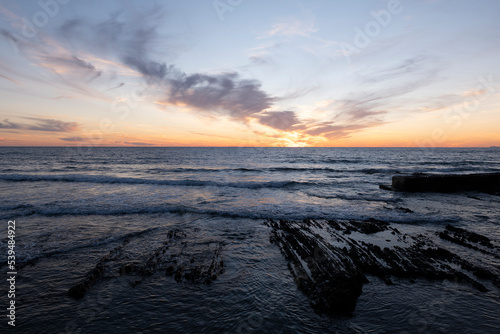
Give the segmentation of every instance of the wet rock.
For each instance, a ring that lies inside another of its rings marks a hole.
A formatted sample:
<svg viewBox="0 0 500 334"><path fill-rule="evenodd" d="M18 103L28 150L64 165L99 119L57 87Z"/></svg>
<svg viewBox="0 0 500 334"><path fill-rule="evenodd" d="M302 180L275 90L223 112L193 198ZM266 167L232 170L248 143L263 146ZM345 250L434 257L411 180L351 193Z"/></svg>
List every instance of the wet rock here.
<svg viewBox="0 0 500 334"><path fill-rule="evenodd" d="M372 220L363 222L351 221L328 221L320 222L309 220L296 222L283 220L277 221L270 220L265 223L272 228L270 240L278 246L288 262L288 266L299 289L308 296L315 311L331 315L349 314L354 310L357 298L362 293L362 285L368 281L366 275L378 277L388 285L393 285L393 277L407 279L412 282L419 278L431 280L447 280L469 285L479 291L484 292L488 290L485 286L474 278L491 281L495 286L500 287L500 276L497 271L471 263L447 249L440 247L423 235L412 236L403 234L388 223ZM355 232L372 236L376 241L376 234L387 230L398 239L398 244L383 248L376 244L366 241L351 232ZM481 243L486 246L492 243L486 238L477 234L449 226L446 231L459 234L470 242Z"/></svg>
<svg viewBox="0 0 500 334"><path fill-rule="evenodd" d="M495 246L489 238L480 234L468 231L464 229L455 227L450 225L447 225L445 230L436 234L442 239L451 242L464 247L490 255L500 260L500 255L494 251L499 249L499 247Z"/></svg>
<svg viewBox="0 0 500 334"><path fill-rule="evenodd" d="M445 229L453 233L459 239L474 243L478 243L484 246L489 248L493 248L493 246L490 239L489 238L479 234L465 230L465 229L455 227L451 225L447 225Z"/></svg>
<svg viewBox="0 0 500 334"><path fill-rule="evenodd" d="M186 235L180 231L170 231L167 235L169 240L164 242L162 246L153 251L143 265L135 268L135 273L141 278L134 282L134 286L138 284L145 278L154 274L159 270L164 271L167 276L173 276L176 281L180 283L188 282L191 283L202 283L209 284L215 280L224 270L224 263L221 257L223 245L221 242L210 242L201 247L184 240Z"/></svg>
<svg viewBox="0 0 500 334"><path fill-rule="evenodd" d="M224 270L224 263L221 256L223 244L217 241L200 243L191 243L185 240L187 236L185 232L176 229L167 232L167 238L160 247L152 250L149 254L145 254L144 261L137 257L130 262L122 263L128 260L128 256L122 254L130 240L128 239L121 245L112 250L109 254L100 259L96 265L80 282L69 289L68 293L70 297L77 299L83 298L89 289L106 273L113 272L121 276L130 276L134 278L129 284L134 287L141 283L144 279L153 275L159 271L163 272L168 276L173 276L176 281L182 283L198 283L211 284Z"/></svg>
<svg viewBox="0 0 500 334"><path fill-rule="evenodd" d="M362 285L367 279L348 257L344 250L331 247L321 238L315 235L308 227L312 223L307 221L303 222L275 221L271 220L267 223L272 227L272 238L289 262L289 268L299 289L310 298L313 309L321 313L332 314L350 314L354 309L358 297L362 291Z"/></svg>
<svg viewBox="0 0 500 334"><path fill-rule="evenodd" d="M392 179L392 189L396 191L419 192L443 192L466 191L481 191L492 192L500 190L500 173L457 174L429 174L417 173L419 174L407 175L395 175Z"/></svg>
<svg viewBox="0 0 500 334"><path fill-rule="evenodd" d="M81 282L75 285L68 290L68 295L75 299L79 299L83 298L89 289L102 277L105 272L106 268L106 263L114 260L118 257L123 247L125 247L130 241L129 237L124 240L123 244L115 248L109 252L106 256L102 257L96 265L84 278Z"/></svg>

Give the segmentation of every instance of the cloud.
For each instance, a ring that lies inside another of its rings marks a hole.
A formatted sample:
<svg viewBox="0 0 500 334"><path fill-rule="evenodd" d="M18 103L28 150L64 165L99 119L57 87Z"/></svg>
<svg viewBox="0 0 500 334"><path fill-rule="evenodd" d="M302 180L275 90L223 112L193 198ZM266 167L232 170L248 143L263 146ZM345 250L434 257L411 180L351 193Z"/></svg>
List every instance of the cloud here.
<svg viewBox="0 0 500 334"><path fill-rule="evenodd" d="M275 98L263 91L260 82L250 79L244 79L236 72L212 74L199 73L187 74L172 64L154 60L152 56L154 47L158 39L157 27L165 15L161 7L156 7L123 20L123 13L114 14L108 19L96 24L91 24L85 21L75 19L67 21L61 26L60 33L66 39L72 43L77 36L79 43L86 41L87 47L92 48L100 53L114 53L123 64L143 76L147 83L154 86L154 90L164 92L156 99L163 104L167 104L190 107L202 114L227 115L236 120L243 121L271 107ZM64 60L56 59L61 63L85 67L86 64L72 60Z"/></svg>
<svg viewBox="0 0 500 334"><path fill-rule="evenodd" d="M69 137L65 138L57 138L64 141L73 142L80 142L87 141L84 138L80 137Z"/></svg>
<svg viewBox="0 0 500 334"><path fill-rule="evenodd" d="M143 11L121 11L113 13L108 19L95 23L89 20L77 19L70 19L63 23L58 30L60 36L65 40L101 56L107 58L118 56L119 60L124 64L145 76L153 78L160 78L164 76L166 68L161 63L150 60L150 55L160 41L156 30L164 18L166 12L156 3L154 6Z"/></svg>
<svg viewBox="0 0 500 334"><path fill-rule="evenodd" d="M449 108L449 107L461 102L465 100L465 96L458 94L443 94L432 98L428 98L424 106L418 109L421 111L428 112L438 111Z"/></svg>
<svg viewBox="0 0 500 334"><path fill-rule="evenodd" d="M340 101L342 113L336 117L339 118L347 118L348 121L354 122L363 120L375 116L379 116L388 112L380 109L382 107L383 103L388 97L382 92L374 92L372 93L360 93L354 94L350 97Z"/></svg>
<svg viewBox="0 0 500 334"><path fill-rule="evenodd" d="M363 83L376 84L374 83L386 82L403 77L413 75L417 72L421 72L426 70L427 61L426 57L422 56L416 56L411 58L407 59L400 63L394 66L372 72L361 76L359 80Z"/></svg>
<svg viewBox="0 0 500 334"><path fill-rule="evenodd" d="M49 98L53 100L69 99L73 99L73 97L71 96L61 96L63 95L52 98Z"/></svg>
<svg viewBox="0 0 500 334"><path fill-rule="evenodd" d="M487 90L483 89L475 89L467 91L463 93L462 92L462 96L466 97L475 96L479 96L483 95L487 93Z"/></svg>
<svg viewBox="0 0 500 334"><path fill-rule="evenodd" d="M0 122L0 129L18 129L22 128L22 126L18 124L10 122L8 119L4 119L4 123Z"/></svg>
<svg viewBox="0 0 500 334"><path fill-rule="evenodd" d="M7 76L0 74L0 78L3 78L7 80L17 84L20 85L20 83L16 80L13 79Z"/></svg>
<svg viewBox="0 0 500 334"><path fill-rule="evenodd" d="M166 88L164 101L176 105L184 105L192 107L202 111L209 110L218 113L227 114L234 119L239 120L244 120L248 117L253 116L271 107L274 99L261 89L261 84L255 80L242 79L237 72L212 75L199 73L188 75L176 71L177 76L166 78L165 83Z"/></svg>
<svg viewBox="0 0 500 334"><path fill-rule="evenodd" d="M329 139L340 139L349 137L352 133L360 131L364 129L376 126L382 124L381 122L369 122L361 124L337 124L333 122L324 122L322 125L308 129L304 133L314 136L322 136Z"/></svg>
<svg viewBox="0 0 500 334"><path fill-rule="evenodd" d="M110 88L105 90L106 91L107 91L123 87L125 84L126 83L121 82L123 83L119 83L117 86L113 87Z"/></svg>
<svg viewBox="0 0 500 334"><path fill-rule="evenodd" d="M157 146L154 144L142 142L130 142L126 141L122 143L136 146Z"/></svg>
<svg viewBox="0 0 500 334"><path fill-rule="evenodd" d="M330 118L323 122L299 119L294 110L277 108L274 104L278 101L290 100L309 93L312 89L293 92L284 97L276 97L265 91L259 81L241 77L238 72L204 73L186 73L176 65L162 60L155 52L160 41L158 30L165 17L165 13L159 4L150 8L141 11L115 12L106 19L98 21L88 18L74 18L66 21L59 27L57 37L62 41L44 39L43 31L36 40L24 42L16 40L16 36L6 32L2 34L24 48L31 51L33 58L68 82L77 89L85 90L85 86L80 86L81 78L96 79L106 75L106 64L112 62L121 69L125 68L127 73L143 79L150 86L151 101L164 105L183 107L193 113L210 117L229 116L232 120L249 124L250 119L256 121L262 125L281 131L307 136L321 136L329 138L342 138L365 128L383 124L387 102L414 89L420 82L409 83L398 87L353 94L324 107L329 109ZM306 20L288 19L276 23L263 37L300 36L319 43L313 43L324 48L336 43L317 38L314 16L310 15ZM414 57L388 68L369 73L361 78L363 84L377 84L414 73L422 73L427 59L420 57ZM1 129L23 129L37 131L71 132L78 128L78 124L52 120L32 118L28 123L11 122L7 120L0 124ZM280 46L283 42L270 42L253 49L249 57L250 62L261 65L272 64L271 50ZM75 142L85 140L80 137L60 137L62 141ZM130 145L147 146L154 144L133 141L125 143ZM122 87L124 83L120 82L105 91ZM44 47L45 40L51 43ZM73 48L68 50L64 46Z"/></svg>
<svg viewBox="0 0 500 334"><path fill-rule="evenodd" d="M274 24L271 29L259 38L267 38L275 36L297 36L310 37L311 34L316 32L319 30L315 26L314 18L312 18L308 21L302 21L295 18L288 18Z"/></svg>
<svg viewBox="0 0 500 334"><path fill-rule="evenodd" d="M463 104L474 99L474 98L478 99L482 98L480 97L488 92L483 89L473 89L460 93L455 93L443 94L439 96L433 97L428 98L423 106L419 108L420 111L429 112L433 112L455 107Z"/></svg>
<svg viewBox="0 0 500 334"><path fill-rule="evenodd" d="M82 79L86 79L90 81L101 76L102 72L89 62L75 55L59 42L40 30L34 38L24 38L8 31L0 29L0 34L14 45L20 54L24 56L29 60L53 73L55 77L47 80L46 76L39 76L33 75L23 69L7 69L6 71L21 78L65 89L71 88L86 95L106 100L106 97L99 92L95 91L83 82Z"/></svg>
<svg viewBox="0 0 500 334"><path fill-rule="evenodd" d="M96 69L95 66L73 55L60 55L56 56L50 55L44 55L40 57L43 62L43 66L50 68L58 73L66 73L74 75L76 74L81 77L84 76L89 76L93 79L102 75L102 71Z"/></svg>
<svg viewBox="0 0 500 334"><path fill-rule="evenodd" d="M31 123L23 122L25 123L14 123L5 118L4 123L0 122L0 129L19 130L39 131L56 132L72 132L77 131L80 125L75 122L65 122L60 120L40 118L34 117L22 117L25 119L31 120Z"/></svg>
<svg viewBox="0 0 500 334"><path fill-rule="evenodd" d="M270 65L274 64L274 62L271 57L267 54L261 53L263 54L254 54L249 56L249 61L254 65Z"/></svg>
<svg viewBox="0 0 500 334"><path fill-rule="evenodd" d="M280 48L283 43L273 42L269 43L266 43L262 45L250 49L250 54L248 58L250 62L254 65L274 65L275 63L271 54L274 49Z"/></svg>
<svg viewBox="0 0 500 334"><path fill-rule="evenodd" d="M307 18L303 20L295 18L285 18L274 24L271 29L257 39L264 39L282 36L289 37L300 37L319 42L320 48L328 48L338 44L338 41L326 40L315 35L319 30L315 24L315 16L310 13L307 13ZM310 51L313 49L307 49Z"/></svg>
<svg viewBox="0 0 500 334"><path fill-rule="evenodd" d="M299 129L303 128L300 123L294 111L270 111L265 113L258 116L257 117L260 123L271 127L277 129L287 131L299 130Z"/></svg>

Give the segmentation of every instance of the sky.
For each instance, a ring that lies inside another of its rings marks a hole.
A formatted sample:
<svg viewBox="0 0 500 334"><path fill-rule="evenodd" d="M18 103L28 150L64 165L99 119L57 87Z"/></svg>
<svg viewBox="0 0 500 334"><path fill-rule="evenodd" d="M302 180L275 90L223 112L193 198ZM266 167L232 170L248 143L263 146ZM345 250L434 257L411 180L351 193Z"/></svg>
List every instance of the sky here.
<svg viewBox="0 0 500 334"><path fill-rule="evenodd" d="M0 0L0 146L212 146L453 147L500 146L500 1L428 0L361 0L357 1L319 0L302 1L284 0L99 1L87 0L50 0L28 1Z"/></svg>

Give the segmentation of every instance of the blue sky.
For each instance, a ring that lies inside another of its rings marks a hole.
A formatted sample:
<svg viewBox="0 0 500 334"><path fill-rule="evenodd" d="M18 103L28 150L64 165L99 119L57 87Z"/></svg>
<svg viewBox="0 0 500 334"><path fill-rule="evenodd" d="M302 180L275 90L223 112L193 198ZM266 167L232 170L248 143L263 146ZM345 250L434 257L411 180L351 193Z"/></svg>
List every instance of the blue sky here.
<svg viewBox="0 0 500 334"><path fill-rule="evenodd" d="M0 145L185 146L484 146L500 144L500 111L498 58L500 49L500 2L488 1L401 0L329 1L253 1L245 0L187 1L111 1L41 0L37 1L0 1Z"/></svg>

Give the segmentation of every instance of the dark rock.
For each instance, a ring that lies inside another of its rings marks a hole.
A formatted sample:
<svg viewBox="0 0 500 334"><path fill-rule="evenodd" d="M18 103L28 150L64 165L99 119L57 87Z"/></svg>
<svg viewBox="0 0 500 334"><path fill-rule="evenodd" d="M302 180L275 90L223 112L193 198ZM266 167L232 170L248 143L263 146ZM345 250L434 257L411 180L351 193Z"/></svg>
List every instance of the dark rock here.
<svg viewBox="0 0 500 334"><path fill-rule="evenodd" d="M471 249L477 251L490 255L497 258L500 258L500 256L492 250L499 248L494 246L489 238L482 235L449 225L447 225L445 230L436 234L442 239Z"/></svg>
<svg viewBox="0 0 500 334"><path fill-rule="evenodd" d="M115 260L120 253L121 249L129 243L130 239L126 238L123 243L123 244L117 247L112 250L98 262L94 268L89 272L81 282L75 285L68 290L68 295L75 299L79 299L83 298L88 290L101 278L105 271L105 264L110 261Z"/></svg>
<svg viewBox="0 0 500 334"><path fill-rule="evenodd" d="M403 207L396 207L396 210L398 210L405 213L413 213L415 212L411 210L411 209Z"/></svg>
<svg viewBox="0 0 500 334"><path fill-rule="evenodd" d="M116 268L116 263L122 262L128 258L122 254L122 250L131 241L127 238L124 243L99 260L95 267L77 284L69 289L68 295L76 299L82 299L88 290L107 272L118 272L120 276L129 275L136 277L130 284L133 288L141 283L145 278L153 275L161 269L168 276L174 275L174 279L178 282L200 283L209 284L215 280L224 270L224 263L221 256L223 246L222 242L212 242L199 245L185 241L186 233L177 229L168 231L166 241L159 247L155 249L141 262L137 261L123 264ZM111 264L115 264L115 270Z"/></svg>
<svg viewBox="0 0 500 334"><path fill-rule="evenodd" d="M392 177L392 189L396 191L419 192L443 192L466 191L497 191L500 187L500 173L457 174L445 174L441 175L437 174L420 174L406 175L396 175Z"/></svg>
<svg viewBox="0 0 500 334"><path fill-rule="evenodd" d="M273 237L285 257L289 262L289 268L299 289L305 293L311 300L311 305L317 312L329 314L350 314L354 309L356 301L362 290L362 285L367 279L347 256L346 251L330 246L312 232L308 227L308 222L291 222L282 220L276 221L270 220L269 224L272 228Z"/></svg>
<svg viewBox="0 0 500 334"><path fill-rule="evenodd" d="M288 267L298 287L311 300L311 305L315 311L331 315L349 314L354 310L357 298L362 293L362 285L368 281L365 275L372 275L378 277L388 285L393 285L393 277L408 279L413 284L418 277L430 280L448 280L468 285L482 292L489 290L484 285L469 276L465 271L480 279L489 280L500 289L500 277L497 272L474 264L444 248L439 247L423 235L413 236L403 234L386 223L374 220L362 222L354 221L326 221L321 224L315 221L296 222L283 220L277 221L269 220L266 224L271 227L271 238L288 261ZM360 240L355 240L351 232L372 234L389 229L405 246L382 247ZM450 233L459 233L467 239L478 243L489 244L483 236L450 226L444 231L446 236ZM337 241L342 246L335 246L322 237L327 234L331 235L328 239ZM459 266L463 271L453 269Z"/></svg>

